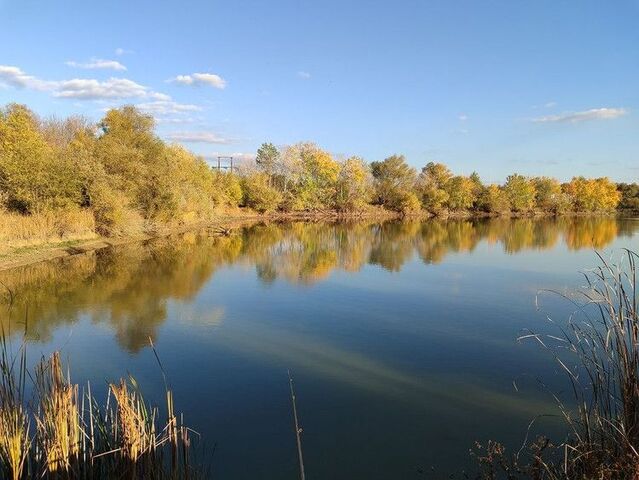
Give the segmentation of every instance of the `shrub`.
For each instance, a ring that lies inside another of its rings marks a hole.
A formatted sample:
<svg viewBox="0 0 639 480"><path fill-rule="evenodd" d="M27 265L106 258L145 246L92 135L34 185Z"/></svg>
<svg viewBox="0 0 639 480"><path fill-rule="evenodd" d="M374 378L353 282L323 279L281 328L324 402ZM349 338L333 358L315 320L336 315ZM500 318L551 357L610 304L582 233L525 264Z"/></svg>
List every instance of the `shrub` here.
<svg viewBox="0 0 639 480"><path fill-rule="evenodd" d="M494 214L505 214L510 212L510 203L506 194L502 188L496 185L491 185L485 188L478 201L478 208L483 211Z"/></svg>
<svg viewBox="0 0 639 480"><path fill-rule="evenodd" d="M261 173L251 173L243 179L244 205L262 213L276 210L282 200L282 196L279 191L269 186L268 176Z"/></svg>
<svg viewBox="0 0 639 480"><path fill-rule="evenodd" d="M216 205L236 207L241 204L243 197L243 192L241 182L237 174L229 172L213 172L213 189L215 193L215 201Z"/></svg>
<svg viewBox="0 0 639 480"><path fill-rule="evenodd" d="M100 234L106 236L113 236L140 235L144 229L144 221L140 214L128 206L128 199L115 191L106 185L100 185L95 188L92 198L93 199L92 208L95 217L96 231Z"/></svg>
<svg viewBox="0 0 639 480"><path fill-rule="evenodd" d="M421 209L421 203L415 193L411 191L399 193L391 198L389 202L384 206L387 208L405 215L418 213Z"/></svg>

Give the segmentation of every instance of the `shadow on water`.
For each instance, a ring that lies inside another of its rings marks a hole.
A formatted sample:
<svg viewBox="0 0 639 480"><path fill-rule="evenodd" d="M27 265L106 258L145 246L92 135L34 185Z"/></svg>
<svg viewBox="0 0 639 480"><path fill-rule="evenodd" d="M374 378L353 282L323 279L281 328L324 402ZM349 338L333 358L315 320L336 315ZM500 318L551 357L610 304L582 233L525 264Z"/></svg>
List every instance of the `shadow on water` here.
<svg viewBox="0 0 639 480"><path fill-rule="evenodd" d="M166 320L168 301L187 302L195 296L217 270L227 265L238 264L252 267L260 281L267 285L279 280L307 286L319 282L336 269L354 273L369 264L391 271L400 271L405 263L416 255L426 264L440 264L450 253L474 251L482 242L500 245L506 253L513 254L526 250L543 250L553 248L562 240L569 250L600 249L611 243L617 236L632 235L639 227L639 223L599 217L595 218L452 220L370 222L257 224L243 229L229 237L210 237L206 232L190 233L176 237L111 248L66 259L33 265L0 273L0 282L15 295L12 307L8 312L8 294L4 292L2 309L7 310L1 320L5 332L24 332L27 317L26 336L29 341L47 342L58 326L75 323L84 314L94 322L107 325L113 330L121 347L135 353L148 344L148 337L155 338L158 327Z"/></svg>

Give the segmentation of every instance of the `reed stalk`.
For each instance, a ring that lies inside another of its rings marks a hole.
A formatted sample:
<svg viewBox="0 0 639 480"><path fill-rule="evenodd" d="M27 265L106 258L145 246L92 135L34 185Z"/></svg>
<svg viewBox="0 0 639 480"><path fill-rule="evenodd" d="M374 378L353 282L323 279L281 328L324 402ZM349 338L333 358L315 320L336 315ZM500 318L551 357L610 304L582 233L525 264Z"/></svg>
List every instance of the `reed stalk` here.
<svg viewBox="0 0 639 480"><path fill-rule="evenodd" d="M162 425L158 421L158 409L146 403L134 378L122 379L118 382L110 384L106 401L102 404L92 395L90 385L81 393L78 384L73 384L69 373L65 374L59 352L43 360L35 367L33 376L26 369L26 349L22 346L17 356L12 356L5 336L0 341L0 478L15 480L35 479L58 480L122 478L182 479L201 478L201 469L191 464L189 429L183 424L181 416L176 415L172 391L166 390L167 423ZM28 400L25 396L27 379L33 379L33 400Z"/></svg>
<svg viewBox="0 0 639 480"><path fill-rule="evenodd" d="M637 253L626 249L619 262L614 263L598 255L600 265L584 273L585 287L570 293L547 291L566 300L575 308L567 321L557 322L548 317L558 332L540 333L528 331L519 340L534 340L551 353L560 370L565 373L570 393L570 400L561 400L559 395L554 395L568 435L558 443L540 437L528 446L526 459L518 454L508 457L500 444L491 442L476 451L482 470L480 477L486 479L504 478L513 479L583 480L598 479L635 480L639 478L639 291L637 283L639 273Z"/></svg>

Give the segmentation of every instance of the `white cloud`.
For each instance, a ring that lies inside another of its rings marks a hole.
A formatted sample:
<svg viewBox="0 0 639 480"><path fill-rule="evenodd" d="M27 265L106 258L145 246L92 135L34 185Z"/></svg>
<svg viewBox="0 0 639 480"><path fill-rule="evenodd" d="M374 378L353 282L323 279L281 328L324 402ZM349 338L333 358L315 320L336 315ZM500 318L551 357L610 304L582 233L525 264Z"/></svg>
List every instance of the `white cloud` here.
<svg viewBox="0 0 639 480"><path fill-rule="evenodd" d="M156 100L156 101L140 103L136 104L136 107L147 113L155 115L166 115L186 113L200 111L203 109L197 105L189 104L184 104L172 101L173 100Z"/></svg>
<svg viewBox="0 0 639 480"><path fill-rule="evenodd" d="M463 122L464 121L468 120L468 116L466 114L462 113L463 114L460 114L458 118L459 118L459 120Z"/></svg>
<svg viewBox="0 0 639 480"><path fill-rule="evenodd" d="M309 72L303 71L298 71L297 74L298 77L302 79L309 79L311 78L311 74Z"/></svg>
<svg viewBox="0 0 639 480"><path fill-rule="evenodd" d="M77 68L86 69L110 69L118 71L126 71L127 69L123 64L115 60L109 60L93 58L89 62L81 63L83 62L69 61L65 62L66 65Z"/></svg>
<svg viewBox="0 0 639 480"><path fill-rule="evenodd" d="M597 120L614 119L625 115L629 112L624 108L605 108L598 108L577 112L570 112L558 115L551 115L539 117L531 120L536 123L574 123L591 120Z"/></svg>
<svg viewBox="0 0 639 480"><path fill-rule="evenodd" d="M146 87L128 79L120 78L111 78L104 81L92 79L76 79L66 80L58 82L53 92L53 97L66 98L89 99L111 99L142 98L156 95Z"/></svg>
<svg viewBox="0 0 639 480"><path fill-rule="evenodd" d="M159 124L190 124L203 120L201 119L185 116L179 116L177 117L156 117L155 121Z"/></svg>
<svg viewBox="0 0 639 480"><path fill-rule="evenodd" d="M556 106L557 104L556 102L552 101L545 103L544 106L546 108L551 108Z"/></svg>
<svg viewBox="0 0 639 480"><path fill-rule="evenodd" d="M0 82L17 88L25 88L43 91L48 90L54 87L55 82L50 82L38 79L34 76L28 75L19 68L14 66L0 65Z"/></svg>
<svg viewBox="0 0 639 480"><path fill-rule="evenodd" d="M176 132L166 135L167 139L178 142L195 143L224 144L230 143L230 140L222 137L218 134L213 132L200 131L196 132Z"/></svg>
<svg viewBox="0 0 639 480"><path fill-rule="evenodd" d="M127 54L132 54L135 53L131 50L129 50L121 48L117 48L114 52L116 56L121 56Z"/></svg>
<svg viewBox="0 0 639 480"><path fill-rule="evenodd" d="M148 96L152 99L159 101L171 101L172 97L166 94L158 92L150 92Z"/></svg>
<svg viewBox="0 0 639 480"><path fill-rule="evenodd" d="M110 100L139 98L152 100L158 102L171 102L171 97L163 93L156 92L132 80L124 78L110 78L106 80L88 79L73 79L57 81L45 80L27 74L18 67L4 65L0 65L0 84L5 84L17 88L24 88L33 90L49 92L53 97L87 100Z"/></svg>
<svg viewBox="0 0 639 480"><path fill-rule="evenodd" d="M194 73L189 75L179 75L169 81L188 86L211 86L218 89L224 89L228 83L223 78L216 74L204 73Z"/></svg>

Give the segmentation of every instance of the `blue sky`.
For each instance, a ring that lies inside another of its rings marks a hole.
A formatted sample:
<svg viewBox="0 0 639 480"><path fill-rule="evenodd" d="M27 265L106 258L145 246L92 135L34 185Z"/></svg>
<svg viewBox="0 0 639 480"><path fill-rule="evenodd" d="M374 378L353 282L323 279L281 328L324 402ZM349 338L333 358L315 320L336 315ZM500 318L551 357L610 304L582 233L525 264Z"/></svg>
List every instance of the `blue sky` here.
<svg viewBox="0 0 639 480"><path fill-rule="evenodd" d="M264 140L283 145L305 140L314 141L337 156L360 155L370 162L400 152L417 168L430 161L442 161L461 174L477 170L486 181L501 181L511 172L552 175L566 180L576 173L636 182L639 177L639 1L425 1L181 1L62 1L0 0L0 103L23 102L42 115L83 114L97 120L108 107L134 103L157 117L159 134L204 155L231 154L250 156Z"/></svg>

